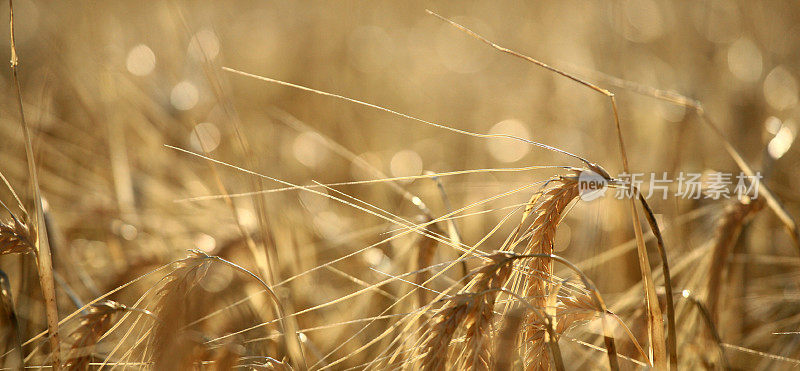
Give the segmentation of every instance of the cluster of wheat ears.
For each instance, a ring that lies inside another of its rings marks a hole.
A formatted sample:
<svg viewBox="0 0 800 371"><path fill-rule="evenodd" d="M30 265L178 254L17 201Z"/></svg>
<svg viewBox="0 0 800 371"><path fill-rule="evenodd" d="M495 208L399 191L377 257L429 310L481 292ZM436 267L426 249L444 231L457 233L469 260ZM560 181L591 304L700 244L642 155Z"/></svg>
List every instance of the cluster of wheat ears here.
<svg viewBox="0 0 800 371"><path fill-rule="evenodd" d="M224 67L224 71L370 108L456 134L490 140L520 141L577 160L574 167L538 166L558 171L544 182L534 182L474 204L437 214L399 181L406 179L388 177L333 141L326 141L330 149L373 174L376 180L361 183L388 183L422 218L420 223L399 217L334 189L330 184L297 185L212 158L209 154L168 147L206 162L211 169L229 168L246 174L256 182L271 181L290 189L331 199L394 224L399 232L367 248L309 267L299 262L289 274L276 265L279 260L304 259L281 256L286 251L275 248L277 238L268 232L257 239L239 223L245 252L238 260L194 249L186 257L146 272L84 303L68 314L56 299L70 294L61 272L53 269L54 226L40 190L34 148L20 92L12 10L11 35L11 70L27 156L30 207L15 191L9 178L1 177L15 204L2 204L7 219L0 227L0 255L22 254L36 258L35 276L20 276L19 280L38 278L42 307L12 296L18 282L2 274L0 312L4 335L0 358L5 368L48 367L55 369L121 368L184 369L492 369L565 370L579 365L613 369L652 368L663 370L736 367L731 358L754 357L773 367L800 366L799 359L726 342L719 336L730 258L743 228L761 209L775 214L799 248L796 222L765 182L755 194L728 202L707 245L684 257L671 254L653 210L642 196L625 201L638 262L641 281L610 305L584 270L588 265L574 264L556 253L556 234L567 213L579 204L579 176L586 171L601 176L613 187L627 187L596 162L545 144L505 134L482 134L435 123L355 99ZM372 284L333 266L401 235L416 235L405 274L386 274L386 279ZM515 208L477 242L463 241L454 220L475 206L521 192L531 194L529 201ZM605 97L609 103L623 171L630 171L615 94L597 84L501 46L455 22L428 12L501 53L525 60ZM688 109L714 134L742 172L755 173L698 102L681 95L602 75L603 84L631 90ZM362 287L355 292L301 307L286 287L303 276L325 270ZM376 316L336 323L328 322L311 327L301 325L300 316L339 304L364 293L389 301ZM217 310L207 308L209 294L203 288L221 268L233 273L245 298ZM323 347L314 344L313 332L356 324L356 330ZM30 338L23 337L18 318L45 317L47 329ZM109 299L143 282L151 282L135 302L122 303ZM507 220L516 225L499 246L486 246ZM208 325L206 319L233 311L242 322ZM220 181L221 197L236 215L235 205ZM455 259L444 259L437 251L445 246L457 252ZM455 172L410 177L438 180ZM387 289L387 285L402 283L403 290ZM259 197L256 207L269 208ZM234 309L244 302L252 309Z"/></svg>

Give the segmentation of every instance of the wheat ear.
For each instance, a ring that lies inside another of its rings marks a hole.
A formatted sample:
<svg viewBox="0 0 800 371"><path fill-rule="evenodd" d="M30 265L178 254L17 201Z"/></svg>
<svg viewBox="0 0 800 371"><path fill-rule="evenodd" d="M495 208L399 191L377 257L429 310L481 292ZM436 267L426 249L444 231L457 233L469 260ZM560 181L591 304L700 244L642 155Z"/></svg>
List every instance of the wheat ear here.
<svg viewBox="0 0 800 371"><path fill-rule="evenodd" d="M458 327L466 327L466 345L463 360L467 369L488 369L490 365L490 337L495 303L498 292L502 290L512 271L514 259L507 254L501 252L489 256L489 262L474 271L474 277L462 292L451 298L445 306L437 312L434 317L436 321L424 342L422 347L424 354L422 361L422 368L426 370L441 370L447 365L449 345Z"/></svg>
<svg viewBox="0 0 800 371"><path fill-rule="evenodd" d="M578 183L575 178L561 177L553 180L545 189L534 195L527 206L523 221L532 218L533 221L523 237L531 236L525 249L525 254L545 254L550 256L553 252L556 229L566 208L578 195ZM545 325L541 320L541 316L530 312L523 328L523 334L526 346L525 353L527 369L532 370L550 370L551 360L545 346ZM549 287L549 281L553 275L553 261L548 258L532 258L528 264L530 273L526 278L524 291L532 306L544 311L548 307Z"/></svg>
<svg viewBox="0 0 800 371"><path fill-rule="evenodd" d="M712 249L712 255L708 278L706 285L706 303L709 315L711 319L714 323L718 323L720 294L724 269L732 247L736 241L747 219L763 208L764 203L762 199L753 199L745 198L744 200L735 202L728 205L716 227L715 238Z"/></svg>
<svg viewBox="0 0 800 371"><path fill-rule="evenodd" d="M88 312L81 317L79 327L72 332L69 337L73 342L72 346L66 357L65 365L65 369L70 370L86 370L93 358L92 352L96 344L101 338L111 327L115 315L128 309L126 306L111 300L104 300L94 304L90 307Z"/></svg>
<svg viewBox="0 0 800 371"><path fill-rule="evenodd" d="M12 216L12 220L8 222L0 223L0 255L19 253L26 254L35 251L30 234L30 229L27 224Z"/></svg>
<svg viewBox="0 0 800 371"><path fill-rule="evenodd" d="M151 359L156 369L178 369L183 363L183 357L188 355L192 352L193 344L187 341L184 327L188 324L186 312L190 310L189 298L200 281L205 275L212 261L207 255L192 251L188 257L177 262L175 270L165 277L163 285L158 292L159 297L155 307L154 312L159 319L152 334L152 347L153 351Z"/></svg>

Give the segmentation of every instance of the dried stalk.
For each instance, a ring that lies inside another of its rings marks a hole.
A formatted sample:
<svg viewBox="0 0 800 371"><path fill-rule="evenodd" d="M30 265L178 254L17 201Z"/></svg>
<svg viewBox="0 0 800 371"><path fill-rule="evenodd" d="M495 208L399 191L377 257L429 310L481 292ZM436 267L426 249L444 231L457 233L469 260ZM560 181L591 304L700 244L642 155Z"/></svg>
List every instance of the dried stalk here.
<svg viewBox="0 0 800 371"><path fill-rule="evenodd" d="M21 126L24 134L29 177L31 181L32 195L35 207L34 212L36 222L34 226L35 235L34 242L38 266L38 274L44 300L51 351L53 369L57 371L61 369L60 343L58 331L58 312L55 289L52 260L47 233L45 227L43 207L32 143L30 130L25 118L23 107L20 84L17 71L19 63L15 45L14 28L13 1L9 0L10 20L10 39L11 57L10 66L12 74L12 79L16 94Z"/></svg>

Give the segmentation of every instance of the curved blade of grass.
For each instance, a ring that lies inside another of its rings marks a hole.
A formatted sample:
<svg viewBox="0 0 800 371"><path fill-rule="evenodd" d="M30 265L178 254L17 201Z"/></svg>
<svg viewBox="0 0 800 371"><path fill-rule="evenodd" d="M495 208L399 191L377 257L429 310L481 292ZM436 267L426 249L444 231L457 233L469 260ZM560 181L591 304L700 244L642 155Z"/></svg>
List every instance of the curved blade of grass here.
<svg viewBox="0 0 800 371"><path fill-rule="evenodd" d="M659 227L651 208L639 191L637 192L652 232L655 235L660 256L662 263L662 270L664 278L665 296L666 301L668 334L667 339L667 344L670 361L670 366L673 370L677 370L678 365L677 354L677 348L675 318L675 313L673 301L671 277L669 267L668 260L662 235Z"/></svg>
<svg viewBox="0 0 800 371"><path fill-rule="evenodd" d="M45 304L48 332L51 346L52 364L54 370L61 370L60 343L58 329L58 314L51 252L45 226L42 200L32 145L30 130L25 119L20 87L17 70L19 63L15 47L13 5L13 1L9 0L10 20L10 37L11 59L10 66L12 74L12 79L16 94L21 126L24 134L25 148L32 192L35 208L34 213L35 217L36 253L39 279Z"/></svg>

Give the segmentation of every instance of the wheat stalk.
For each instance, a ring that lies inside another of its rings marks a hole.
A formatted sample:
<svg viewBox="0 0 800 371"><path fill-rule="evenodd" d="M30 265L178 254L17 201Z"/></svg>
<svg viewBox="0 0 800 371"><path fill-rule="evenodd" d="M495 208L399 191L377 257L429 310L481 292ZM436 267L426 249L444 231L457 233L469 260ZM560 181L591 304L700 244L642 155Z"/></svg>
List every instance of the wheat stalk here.
<svg viewBox="0 0 800 371"><path fill-rule="evenodd" d="M192 251L188 257L177 262L174 270L164 278L164 282L158 293L159 297L153 311L159 319L153 331L151 344L148 348L152 349L151 359L156 369L175 369L184 364L182 357L192 353L193 344L189 340L184 327L188 324L187 315L192 309L188 300L195 291L194 289L205 275L212 261L207 255Z"/></svg>
<svg viewBox="0 0 800 371"><path fill-rule="evenodd" d="M578 195L577 177L555 177L543 189L535 194L528 203L520 224L510 240L513 244L504 246L504 251L528 239L524 257L528 259L527 267L530 272L526 280L525 293L532 310L527 314L525 330L526 361L531 369L549 369L552 360L545 347L548 343L557 347L557 339L548 339L544 333L554 324L541 313L546 313L548 292L547 282L553 274L552 256L555 232L562 215L568 206ZM440 369L448 363L448 347L458 327L465 327L466 346L463 353L463 363L466 368L488 369L492 363L490 359L491 329L497 292L502 290L512 273L513 264L519 257L505 251L488 256L491 261L475 271L475 276L465 290L450 300L435 316L436 320L430 335L426 339L423 347L425 356L421 360L424 369ZM575 322L589 315L566 317L568 323ZM529 220L533 220L528 228L522 228ZM584 303L576 300L567 303ZM559 355L557 364L561 367Z"/></svg>
<svg viewBox="0 0 800 371"><path fill-rule="evenodd" d="M13 1L9 0L9 17L11 61L10 65L12 81L16 95L20 122L24 135L26 156L30 181L31 195L34 200L34 238L31 245L36 253L39 281L45 303L45 311L50 343L51 363L53 370L57 371L61 369L60 339L58 331L58 311L54 280L53 263L45 223L42 199L30 129L25 117L21 89L18 74L19 60L15 43L15 30Z"/></svg>
<svg viewBox="0 0 800 371"><path fill-rule="evenodd" d="M107 331L111 328L113 319L115 315L128 309L126 306L111 300L104 300L94 304L90 307L88 312L81 317L79 327L72 332L69 337L74 342L67 356L64 367L68 370L84 370L88 368L89 364L92 360L92 351L97 343Z"/></svg>
<svg viewBox="0 0 800 371"><path fill-rule="evenodd" d="M489 347L491 342L490 336L495 304L498 291L502 289L511 274L513 266L513 260L508 255L501 253L490 255L491 263L485 265L477 271L473 291L479 295L476 300L466 333L467 345L465 359L467 368L488 369L491 364Z"/></svg>
<svg viewBox="0 0 800 371"><path fill-rule="evenodd" d="M459 294L449 299L448 305L438 311L434 317L436 321L429 335L425 340L422 347L424 355L421 361L421 366L423 370L439 370L444 369L447 363L449 345L452 340L455 333L469 313L474 299L472 294Z"/></svg>
<svg viewBox="0 0 800 371"><path fill-rule="evenodd" d="M733 245L736 241L744 225L749 218L760 210L764 205L763 199L753 199L745 198L744 200L731 203L726 207L722 217L718 222L715 233L715 238L712 249L712 254L706 287L706 304L711 320L718 324L720 293L722 286L722 278L725 267Z"/></svg>
<svg viewBox="0 0 800 371"><path fill-rule="evenodd" d="M530 236L524 254L545 254L550 256L553 252L556 229L566 208L578 195L578 183L576 178L560 177L550 182L549 187L544 189L533 196L529 202L522 220L524 221L532 217L533 221L522 237ZM545 347L545 325L537 313L529 313L523 328L523 335L527 368L535 370L549 370L551 361ZM553 261L548 258L531 258L528 264L529 274L526 278L524 291L532 306L544 310L548 307L548 299L550 292L548 283L553 275Z"/></svg>
<svg viewBox="0 0 800 371"><path fill-rule="evenodd" d="M466 327L466 346L463 359L466 368L483 369L488 369L491 364L490 359L491 329L496 298L498 293L510 276L513 266L514 259L505 253L501 252L489 256L489 262L474 271L474 277L462 292L449 299L447 304L434 315L436 321L424 342L422 347L424 355L421 362L423 369L430 370L440 370L448 363L448 347L459 327Z"/></svg>

